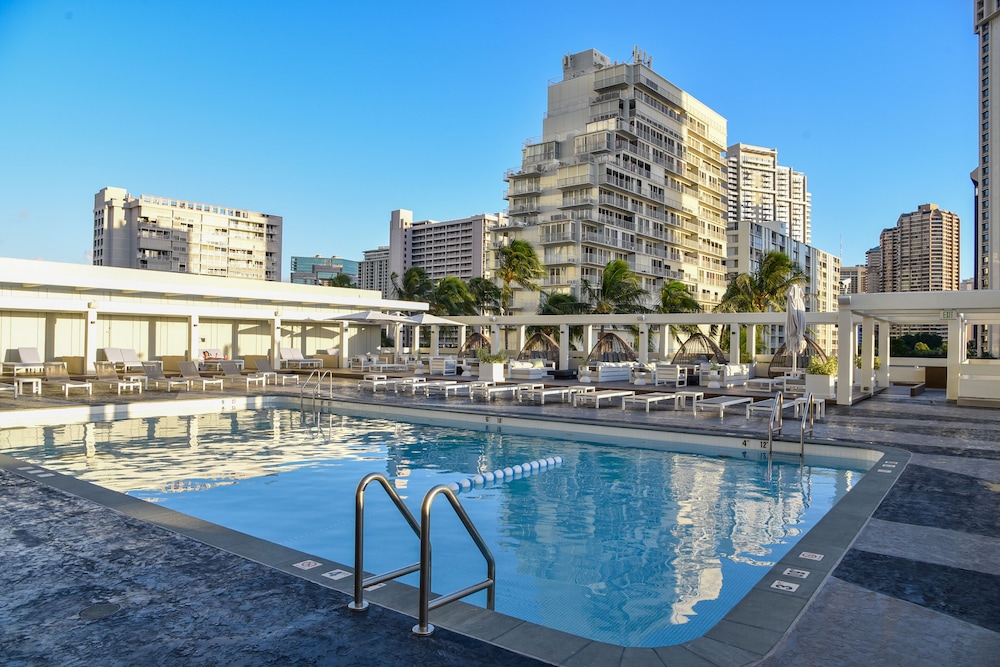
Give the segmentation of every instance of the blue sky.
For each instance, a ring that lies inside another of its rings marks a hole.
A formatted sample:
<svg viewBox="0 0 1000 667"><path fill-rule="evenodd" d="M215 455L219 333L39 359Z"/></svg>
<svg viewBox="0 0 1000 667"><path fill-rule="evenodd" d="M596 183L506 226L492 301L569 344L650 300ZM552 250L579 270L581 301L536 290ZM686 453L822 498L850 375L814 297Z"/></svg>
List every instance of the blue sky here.
<svg viewBox="0 0 1000 667"><path fill-rule="evenodd" d="M813 244L855 265L900 214L932 201L962 218L962 278L971 276L973 196L969 175L977 160L977 62L971 0L818 3L787 0L769 2L539 3L409 2L89 1L0 0L0 256L89 264L94 194L105 186L281 215L284 219L283 276L293 255L335 254L361 260L363 250L387 244L390 211L410 208L417 219L450 219L505 209L503 171L519 166L522 142L541 135L548 82L561 78L561 55L594 47L616 61L627 61L635 44L652 56L654 70L728 119L728 141L778 148L779 162L807 174L812 195Z"/></svg>

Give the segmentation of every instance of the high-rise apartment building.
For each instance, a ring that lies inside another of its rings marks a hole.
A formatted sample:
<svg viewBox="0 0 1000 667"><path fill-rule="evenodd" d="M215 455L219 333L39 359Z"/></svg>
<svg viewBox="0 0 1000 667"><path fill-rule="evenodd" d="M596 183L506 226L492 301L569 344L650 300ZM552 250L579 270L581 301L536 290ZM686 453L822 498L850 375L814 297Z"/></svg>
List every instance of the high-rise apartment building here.
<svg viewBox="0 0 1000 667"><path fill-rule="evenodd" d="M239 209L143 194L133 198L122 188L106 187L94 195L93 265L166 271L192 274L280 281L282 242L282 217Z"/></svg>
<svg viewBox="0 0 1000 667"><path fill-rule="evenodd" d="M900 215L896 227L884 229L881 234L878 252L870 251L869 256L877 255L878 271L869 266L868 292L947 291L959 290L960 281L959 267L960 249L960 220L957 214L940 209L937 205L928 203L918 206L918 210ZM947 327L924 327L892 329L896 333L911 333L919 331L939 332Z"/></svg>
<svg viewBox="0 0 1000 667"><path fill-rule="evenodd" d="M978 164L971 174L975 192L975 220L973 224L973 258L975 289L992 290L1000 289L1000 244L990 242L991 226L995 234L1000 225L1000 206L991 206L990 187L991 154L1000 155L1000 151L991 151L990 132L990 115L1000 119L1000 85L990 86L990 47L991 33L1000 34L1000 0L973 0L974 14L974 30L978 37L978 49L976 59L977 80L979 84L979 102L977 108L977 136L979 140ZM994 326L975 327L974 335L980 352L985 351L1000 358L1000 327ZM996 141L993 146L1000 146Z"/></svg>
<svg viewBox="0 0 1000 667"><path fill-rule="evenodd" d="M636 48L629 63L616 63L594 49L563 56L563 80L550 84L541 139L528 140L523 147L521 166L507 173L510 226L494 234L495 246L520 238L533 244L548 273L541 283L546 291L580 294L581 279L599 285L605 264L614 259L624 259L639 276L643 287L654 299L665 281L678 280L688 285L693 295L708 309L719 301L726 288L724 260L726 209L726 188L723 152L726 145L726 119L652 70L652 58ZM539 295L516 289L512 311L534 312Z"/></svg>
<svg viewBox="0 0 1000 667"><path fill-rule="evenodd" d="M352 281L356 283L358 272L358 261L346 259L337 256L327 257L316 255L311 257L303 256L292 256L290 279L291 283L321 285L329 285L340 274L348 275Z"/></svg>
<svg viewBox="0 0 1000 667"><path fill-rule="evenodd" d="M755 273L759 268L761 260L768 252L777 251L788 256L808 276L808 283L804 286L807 310L811 312L834 312L838 309L837 298L840 293L840 258L793 238L784 232L784 226L777 221L759 222L746 221L729 222L727 266L732 265L731 279L740 273ZM824 326L815 328L809 336L827 353L836 354L837 338L832 327ZM768 327L765 353L774 351L784 340L784 326Z"/></svg>
<svg viewBox="0 0 1000 667"><path fill-rule="evenodd" d="M409 267L416 266L422 268L431 280L436 281L449 276L457 277L467 282L473 278L486 276L492 230L508 226L507 217L504 213L475 215L460 219L445 221L426 220L414 222L412 211L400 209L392 211L390 221L390 244L389 272L402 276Z"/></svg>
<svg viewBox="0 0 1000 667"><path fill-rule="evenodd" d="M782 233L794 240L807 244L811 243L811 199L806 176L802 173L778 164L777 150L738 143L728 147L726 156L728 193L728 221L769 222L780 223Z"/></svg>
<svg viewBox="0 0 1000 667"><path fill-rule="evenodd" d="M376 249L364 251L364 258L358 265L358 277L357 284L358 288L368 290L378 290L384 298L392 298L392 287L389 268L390 260L390 246L381 246Z"/></svg>

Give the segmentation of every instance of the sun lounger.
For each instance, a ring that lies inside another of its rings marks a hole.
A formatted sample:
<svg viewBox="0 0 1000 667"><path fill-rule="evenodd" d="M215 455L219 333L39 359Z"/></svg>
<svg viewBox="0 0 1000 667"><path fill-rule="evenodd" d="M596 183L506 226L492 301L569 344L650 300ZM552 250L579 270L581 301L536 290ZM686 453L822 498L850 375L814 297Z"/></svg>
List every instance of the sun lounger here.
<svg viewBox="0 0 1000 667"><path fill-rule="evenodd" d="M746 417L749 418L755 413L762 413L769 417L772 412L776 403L777 398L770 398L765 400L750 403L746 405ZM793 403L790 401L783 401L782 406L783 410L793 407Z"/></svg>
<svg viewBox="0 0 1000 667"><path fill-rule="evenodd" d="M544 405L546 398L558 396L562 402L569 402L573 389L569 387L562 386L560 387L547 387L527 389L522 389L518 394L518 398L519 402L526 398L532 401L536 399L540 399L540 403Z"/></svg>
<svg viewBox="0 0 1000 667"><path fill-rule="evenodd" d="M592 402L595 409L600 407L602 399L610 402L616 398L622 398L623 400L627 397L636 395L634 391L614 390L603 390L592 392L580 393L574 396L574 406L586 405Z"/></svg>
<svg viewBox="0 0 1000 667"><path fill-rule="evenodd" d="M470 390L470 401L479 396L489 401L496 397L507 395L511 398L518 397L519 389L517 384L492 384L474 388Z"/></svg>
<svg viewBox="0 0 1000 667"><path fill-rule="evenodd" d="M783 379L779 378L770 378L761 377L757 378L752 378L747 381L745 386L746 390L774 392L779 386L783 385Z"/></svg>
<svg viewBox="0 0 1000 667"><path fill-rule="evenodd" d="M237 385L242 384L249 391L251 385L264 387L266 383L266 377L257 373L245 374L241 373L239 366L233 360L219 361L219 363L222 374L217 377L227 383Z"/></svg>
<svg viewBox="0 0 1000 667"><path fill-rule="evenodd" d="M358 381L358 390L371 390L374 394L380 389L387 391L390 389L395 389L396 381L394 378L389 378L382 374L368 374Z"/></svg>
<svg viewBox="0 0 1000 667"><path fill-rule="evenodd" d="M443 393L445 397L452 395L458 396L465 394L471 396L471 392L493 384L492 382L483 381L479 382L445 382L439 385L427 388L430 391Z"/></svg>
<svg viewBox="0 0 1000 667"><path fill-rule="evenodd" d="M143 362L142 364L146 377L146 387L152 384L155 390L165 384L168 392L174 387L182 387L186 390L190 390L190 381L180 378L169 378L164 375L161 365L155 362Z"/></svg>
<svg viewBox="0 0 1000 667"><path fill-rule="evenodd" d="M426 381L426 378L422 376L407 376L409 377L395 378L393 388L396 393L409 391L410 393L415 395L416 390Z"/></svg>
<svg viewBox="0 0 1000 667"><path fill-rule="evenodd" d="M283 387L287 380L293 380L297 386L300 382L300 376L293 373L281 373L275 370L271 365L269 360L263 359L256 360L257 374L271 379L273 384L277 385L277 382L279 378Z"/></svg>
<svg viewBox="0 0 1000 667"><path fill-rule="evenodd" d="M97 378L95 382L99 384L106 384L111 388L116 389L117 395L121 394L122 389L141 393L143 389L143 381L139 380L129 380L123 379L116 374L114 362L110 361L94 361Z"/></svg>
<svg viewBox="0 0 1000 667"><path fill-rule="evenodd" d="M635 404L644 405L646 413L648 413L652 404L668 400L674 401L674 408L677 409L677 394L664 392L655 392L651 393L642 393L623 398L622 403L622 410L624 411L629 403Z"/></svg>
<svg viewBox="0 0 1000 667"><path fill-rule="evenodd" d="M44 366L45 372L45 378L44 383L58 386L62 388L66 397L68 398L68 393L70 389L86 389L88 394L92 394L92 384L88 381L81 381L73 380L68 374L65 363L51 363Z"/></svg>
<svg viewBox="0 0 1000 667"><path fill-rule="evenodd" d="M181 379L188 380L192 387L197 383L201 383L201 388L204 392L209 386L217 386L221 391L224 387L224 383L222 379L212 378L207 378L200 375L196 362L190 361L182 361L177 363Z"/></svg>
<svg viewBox="0 0 1000 667"><path fill-rule="evenodd" d="M14 398L18 398L18 388L16 384L9 384L5 382L0 382L0 392L9 391L13 392Z"/></svg>
<svg viewBox="0 0 1000 667"><path fill-rule="evenodd" d="M39 374L44 372L46 364L42 360L37 348L17 348L17 352L19 361L3 362L3 368L11 370L12 375L16 376L21 373L34 373Z"/></svg>
<svg viewBox="0 0 1000 667"><path fill-rule="evenodd" d="M707 408L718 408L720 420L724 417L725 408L753 402L753 398L749 397L725 396L720 396L712 398L697 401L695 409L699 408L703 411Z"/></svg>
<svg viewBox="0 0 1000 667"><path fill-rule="evenodd" d="M323 364L323 359L305 358L300 350L293 348L279 348L279 368L283 363L286 368L294 368L298 369L309 368L321 368Z"/></svg>
<svg viewBox="0 0 1000 667"><path fill-rule="evenodd" d="M415 385L413 393L422 392L425 396L429 396L431 391L440 391L443 387L457 385L458 381L451 380L449 381L429 381L420 383Z"/></svg>

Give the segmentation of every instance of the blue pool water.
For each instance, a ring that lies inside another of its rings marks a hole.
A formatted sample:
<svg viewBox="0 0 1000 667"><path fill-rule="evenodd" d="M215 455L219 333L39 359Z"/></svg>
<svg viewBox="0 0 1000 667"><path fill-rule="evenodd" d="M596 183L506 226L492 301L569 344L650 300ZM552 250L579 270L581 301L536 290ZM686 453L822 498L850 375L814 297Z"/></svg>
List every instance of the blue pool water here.
<svg viewBox="0 0 1000 667"><path fill-rule="evenodd" d="M0 433L0 451L232 528L350 566L353 561L354 493L358 481L371 471L386 474L416 517L425 492L437 484L452 484L473 475L551 456L562 456L562 464L525 477L473 487L458 496L497 559L496 611L584 637L626 646L657 646L680 643L701 635L719 620L865 472L862 466L840 469L777 463L769 473L766 463L715 455L700 455L436 426L275 409L12 430ZM433 516L434 591L447 594L485 577L483 560L443 499L435 505ZM367 499L365 570L381 573L418 560L418 541L383 494L372 486ZM484 606L485 592L466 600ZM416 574L402 580L416 586Z"/></svg>

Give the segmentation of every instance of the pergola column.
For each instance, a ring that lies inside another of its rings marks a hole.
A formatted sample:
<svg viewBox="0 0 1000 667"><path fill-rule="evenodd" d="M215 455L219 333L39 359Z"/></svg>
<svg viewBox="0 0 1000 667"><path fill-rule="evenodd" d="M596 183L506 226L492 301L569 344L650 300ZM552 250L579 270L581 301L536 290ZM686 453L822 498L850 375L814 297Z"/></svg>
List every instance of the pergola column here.
<svg viewBox="0 0 1000 667"><path fill-rule="evenodd" d="M959 312L955 318L947 321L947 339L948 343L947 350L947 366L946 399L950 401L957 401L959 397L959 384L961 380L961 366L966 350L966 344L967 326L965 316Z"/></svg>
<svg viewBox="0 0 1000 667"><path fill-rule="evenodd" d="M740 326L737 322L730 326L730 344L729 359L730 363L739 365L740 361Z"/></svg>
<svg viewBox="0 0 1000 667"><path fill-rule="evenodd" d="M854 352L857 340L853 320L853 312L842 303L838 312L838 344L839 354L837 392L837 404L850 406L852 402L852 373L854 362Z"/></svg>
<svg viewBox="0 0 1000 667"><path fill-rule="evenodd" d="M649 349L649 325L643 320L639 325L639 346L638 355L640 363L646 364L649 360L648 347Z"/></svg>
<svg viewBox="0 0 1000 667"><path fill-rule="evenodd" d="M862 321L862 345L860 389L863 394L873 394L872 379L873 381L874 351L875 333L874 328L875 320L870 316L865 316Z"/></svg>
<svg viewBox="0 0 1000 667"><path fill-rule="evenodd" d="M188 322L188 345L189 359L196 360L201 357L200 349L199 326L199 315L190 315Z"/></svg>
<svg viewBox="0 0 1000 667"><path fill-rule="evenodd" d="M96 360L99 333L97 324L98 316L96 308L88 307L86 314L85 343L83 373L90 373L89 369L93 368ZM88 306L93 305L97 304L88 304Z"/></svg>
<svg viewBox="0 0 1000 667"><path fill-rule="evenodd" d="M879 386L888 387L890 383L889 369L890 365L890 332L891 328L889 323L885 321L880 321L878 331L878 347L880 362L880 369L876 372L878 380Z"/></svg>
<svg viewBox="0 0 1000 667"><path fill-rule="evenodd" d="M569 366L570 329L569 324L559 324L559 331L560 335L559 342L559 370L567 370Z"/></svg>
<svg viewBox="0 0 1000 667"><path fill-rule="evenodd" d="M280 353L282 330L282 323L280 315L276 310L275 316L271 321L271 335L269 360L276 368L280 367Z"/></svg>

